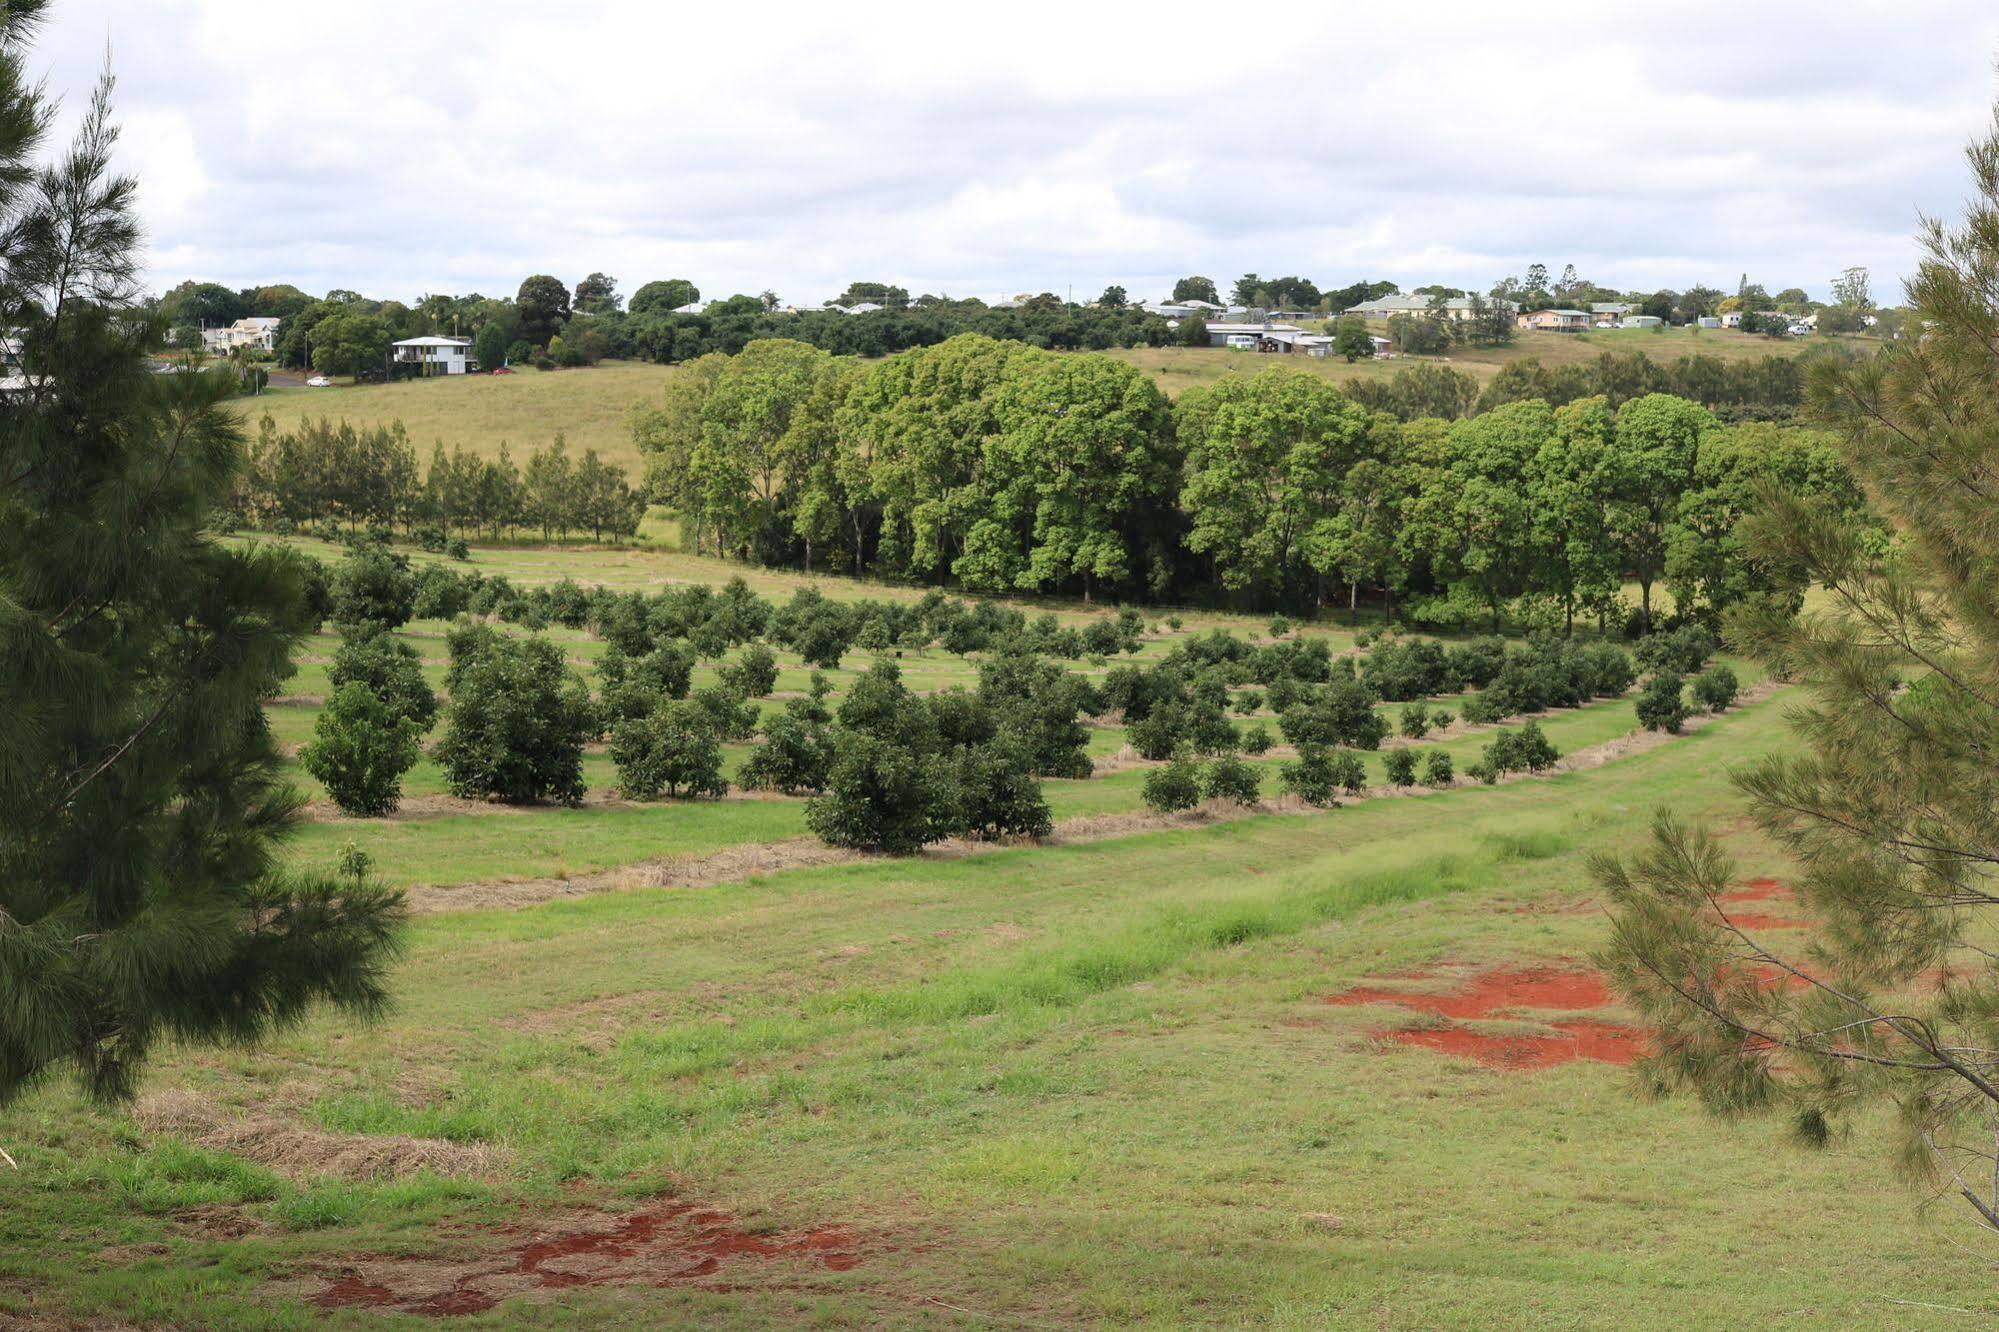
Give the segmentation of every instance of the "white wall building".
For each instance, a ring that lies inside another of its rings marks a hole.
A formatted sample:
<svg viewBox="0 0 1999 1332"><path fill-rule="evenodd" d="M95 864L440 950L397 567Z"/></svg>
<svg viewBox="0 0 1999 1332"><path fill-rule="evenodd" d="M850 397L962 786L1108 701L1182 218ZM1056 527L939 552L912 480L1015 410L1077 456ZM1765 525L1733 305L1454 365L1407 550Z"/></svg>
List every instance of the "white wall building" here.
<svg viewBox="0 0 1999 1332"><path fill-rule="evenodd" d="M270 353L275 350L275 340L281 320L275 317L248 317L236 321L227 327L202 330L203 350L211 354L225 355L239 347Z"/></svg>
<svg viewBox="0 0 1999 1332"><path fill-rule="evenodd" d="M466 373L478 367L472 357L472 338L425 336L398 341L392 344L393 359L397 364L417 366L423 375L453 375Z"/></svg>

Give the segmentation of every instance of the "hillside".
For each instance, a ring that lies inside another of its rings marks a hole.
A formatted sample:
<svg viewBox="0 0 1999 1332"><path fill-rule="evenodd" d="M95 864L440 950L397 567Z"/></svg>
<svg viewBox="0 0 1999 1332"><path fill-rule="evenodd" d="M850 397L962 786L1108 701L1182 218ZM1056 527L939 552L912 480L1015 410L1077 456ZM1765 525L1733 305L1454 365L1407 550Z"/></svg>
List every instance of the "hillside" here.
<svg viewBox="0 0 1999 1332"><path fill-rule="evenodd" d="M283 427L307 415L324 415L364 424L401 420L422 458L437 440L448 450L460 444L485 457L507 442L517 460L563 431L573 455L594 447L602 458L637 472L640 463L627 429L631 407L657 393L674 368L637 362L608 362L590 369L408 381L392 385L276 388L243 406L250 424L266 411ZM1335 359L1285 358L1283 362L1339 382L1385 377L1416 364L1442 364L1485 380L1511 362L1534 357L1548 366L1590 360L1603 353L1638 351L1665 362L1695 353L1730 360L1801 354L1822 340L1781 341L1729 331L1676 329L1661 331L1603 331L1580 335L1526 332L1511 347L1463 349L1441 358L1394 357L1351 364ZM1138 348L1104 353L1149 371L1170 395L1192 385L1268 368L1274 358L1215 349Z"/></svg>

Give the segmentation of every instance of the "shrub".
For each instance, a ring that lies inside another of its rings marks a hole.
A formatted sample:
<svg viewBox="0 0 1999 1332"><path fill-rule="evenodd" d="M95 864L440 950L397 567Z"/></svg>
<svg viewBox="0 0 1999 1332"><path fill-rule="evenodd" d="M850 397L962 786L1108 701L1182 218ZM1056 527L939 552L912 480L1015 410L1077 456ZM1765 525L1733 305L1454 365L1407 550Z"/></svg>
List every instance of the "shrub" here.
<svg viewBox="0 0 1999 1332"><path fill-rule="evenodd" d="M1363 679L1378 696L1387 701L1407 701L1454 690L1459 685L1442 644L1430 639L1385 640L1368 653L1361 665Z"/></svg>
<svg viewBox="0 0 1999 1332"><path fill-rule="evenodd" d="M1431 715L1431 727L1439 731L1447 728L1453 724L1454 716L1448 709L1438 708Z"/></svg>
<svg viewBox="0 0 1999 1332"><path fill-rule="evenodd" d="M725 683L694 690L688 699L707 715L716 733L721 739L733 741L747 740L756 733L760 712L757 706Z"/></svg>
<svg viewBox="0 0 1999 1332"><path fill-rule="evenodd" d="M552 797L573 804L583 795L582 746L600 727L585 685L567 663L560 648L543 638L507 639L480 625L485 632L454 641L450 705L446 715L446 733L434 751L453 793L465 797L491 797L515 804Z"/></svg>
<svg viewBox="0 0 1999 1332"><path fill-rule="evenodd" d="M894 645L894 639L885 620L877 614L864 620L854 640L854 645L867 652L878 655L889 651Z"/></svg>
<svg viewBox="0 0 1999 1332"><path fill-rule="evenodd" d="M1496 775L1511 771L1538 772L1552 766L1560 756L1536 723L1530 721L1517 731L1500 731L1486 747L1483 754L1482 767Z"/></svg>
<svg viewBox="0 0 1999 1332"><path fill-rule="evenodd" d="M416 649L385 631L351 633L344 637L328 670L329 682L335 692L350 684L359 684L384 703L392 714L415 722L418 736L430 729L438 709L438 700L423 677L420 657Z"/></svg>
<svg viewBox="0 0 1999 1332"><path fill-rule="evenodd" d="M1190 749L1182 747L1165 766L1151 770L1144 779L1142 793L1145 804L1155 812L1166 813L1195 807L1201 799L1201 786L1199 770Z"/></svg>
<svg viewBox="0 0 1999 1332"><path fill-rule="evenodd" d="M1341 789L1357 792L1365 788L1365 770L1358 755L1317 744L1300 745L1297 762L1280 765L1280 784L1285 791L1316 807L1330 807L1338 804L1338 794Z"/></svg>
<svg viewBox="0 0 1999 1332"><path fill-rule="evenodd" d="M670 798L723 795L728 787L722 775L722 753L711 714L699 703L689 700L667 702L649 714L623 719L611 732L610 754L619 774L621 791L630 799L653 799L664 793Z"/></svg>
<svg viewBox="0 0 1999 1332"><path fill-rule="evenodd" d="M446 552L449 558L461 561L470 560L470 550L468 542L464 538L460 537L451 539L447 544Z"/></svg>
<svg viewBox="0 0 1999 1332"><path fill-rule="evenodd" d="M1739 689L1737 677L1727 665L1717 664L1696 677L1691 686L1693 700L1710 713L1721 713L1734 703Z"/></svg>
<svg viewBox="0 0 1999 1332"><path fill-rule="evenodd" d="M1234 709L1240 715L1252 715L1261 710L1264 700L1262 693L1254 689L1244 691L1235 698Z"/></svg>
<svg viewBox="0 0 1999 1332"><path fill-rule="evenodd" d="M1402 748L1388 751L1384 754L1384 764L1386 779L1390 784L1404 786L1414 784L1418 754L1413 749Z"/></svg>
<svg viewBox="0 0 1999 1332"><path fill-rule="evenodd" d="M1422 778L1424 784L1433 787L1448 787L1455 783L1454 766L1450 752L1440 749L1428 751L1425 757Z"/></svg>
<svg viewBox="0 0 1999 1332"><path fill-rule="evenodd" d="M1254 805L1260 797L1261 775L1256 768L1235 755L1225 754L1214 759L1207 767L1202 779L1202 791L1207 798L1226 800L1245 805Z"/></svg>
<svg viewBox="0 0 1999 1332"><path fill-rule="evenodd" d="M1268 730L1263 724L1257 723L1240 734L1239 747L1245 754L1260 755L1268 751L1271 744L1271 738Z"/></svg>
<svg viewBox="0 0 1999 1332"><path fill-rule="evenodd" d="M628 657L614 644L607 649L598 666L606 717L613 720L650 714L666 701L687 697L694 663L692 651L679 641L668 641L639 657Z"/></svg>
<svg viewBox="0 0 1999 1332"><path fill-rule="evenodd" d="M1461 707L1461 713L1467 724L1491 724L1502 720L1510 714L1502 702L1489 691L1482 691L1467 698Z"/></svg>
<svg viewBox="0 0 1999 1332"><path fill-rule="evenodd" d="M748 789L774 790L793 795L823 791L834 756L834 743L823 704L811 699L788 699L785 710L770 719L764 726L765 742L750 753L739 771L738 784Z"/></svg>
<svg viewBox="0 0 1999 1332"><path fill-rule="evenodd" d="M934 754L913 751L910 747L844 726L835 737L835 753L823 794L806 802L806 825L827 844L904 855L951 834L957 819L955 786L949 766Z"/></svg>
<svg viewBox="0 0 1999 1332"><path fill-rule="evenodd" d="M1426 704L1419 703L1406 704L1401 710L1399 717L1399 733L1406 738L1419 741L1427 734L1429 727L1429 710Z"/></svg>
<svg viewBox="0 0 1999 1332"><path fill-rule="evenodd" d="M1047 837L1052 831L1052 817L1039 780L1034 774L1032 755L1027 747L1012 739L998 739L988 743L959 750L956 779L957 802L956 823L966 835L990 842L1006 836Z"/></svg>
<svg viewBox="0 0 1999 1332"><path fill-rule="evenodd" d="M745 648L736 661L722 667L719 673L722 680L747 698L764 698L775 688L779 672L775 656L767 646L761 643L754 643Z"/></svg>
<svg viewBox="0 0 1999 1332"><path fill-rule="evenodd" d="M1688 715L1688 710L1682 698L1683 683L1680 674L1661 671L1652 677L1636 700L1636 716L1645 729L1677 733Z"/></svg>
<svg viewBox="0 0 1999 1332"><path fill-rule="evenodd" d="M1279 728L1289 742L1302 747L1308 744L1326 746L1340 745L1369 750L1377 748L1388 727L1374 709L1368 690L1355 679L1335 679L1320 689L1308 703L1300 703L1284 711L1279 720Z"/></svg>
<svg viewBox="0 0 1999 1332"><path fill-rule="evenodd" d="M1291 633L1293 626L1292 621L1281 614L1272 618L1268 626L1268 630L1271 637L1280 639Z"/></svg>
<svg viewBox="0 0 1999 1332"><path fill-rule="evenodd" d="M364 545L351 550L336 566L329 581L330 619L342 626L372 625L387 629L397 628L411 620L416 596L416 581L409 569L408 558L376 545Z"/></svg>
<svg viewBox="0 0 1999 1332"><path fill-rule="evenodd" d="M1486 636L1453 646L1447 651L1446 656L1450 672L1464 687L1483 688L1497 677L1504 664L1506 653L1505 641L1495 636Z"/></svg>
<svg viewBox="0 0 1999 1332"><path fill-rule="evenodd" d="M414 538L419 548L428 553L445 553L448 541L447 535L442 527L435 524L425 524L415 529Z"/></svg>
<svg viewBox="0 0 1999 1332"><path fill-rule="evenodd" d="M1183 625L1182 617L1176 614L1168 615L1165 622L1169 629L1176 633L1180 631Z"/></svg>
<svg viewBox="0 0 1999 1332"><path fill-rule="evenodd" d="M1683 675L1699 671L1713 654L1717 646L1714 635L1698 623L1684 625L1672 630L1654 633L1641 640L1635 649L1639 666L1656 673Z"/></svg>
<svg viewBox="0 0 1999 1332"><path fill-rule="evenodd" d="M354 680L337 688L315 721L314 739L301 748L300 761L305 770L325 786L330 797L345 814L370 818L392 812L399 803L402 777L420 758L418 723L396 710L365 684Z"/></svg>
<svg viewBox="0 0 1999 1332"><path fill-rule="evenodd" d="M1117 652L1123 647L1123 639L1115 621L1107 618L1100 618L1091 622L1082 632L1082 643L1087 653L1109 655Z"/></svg>

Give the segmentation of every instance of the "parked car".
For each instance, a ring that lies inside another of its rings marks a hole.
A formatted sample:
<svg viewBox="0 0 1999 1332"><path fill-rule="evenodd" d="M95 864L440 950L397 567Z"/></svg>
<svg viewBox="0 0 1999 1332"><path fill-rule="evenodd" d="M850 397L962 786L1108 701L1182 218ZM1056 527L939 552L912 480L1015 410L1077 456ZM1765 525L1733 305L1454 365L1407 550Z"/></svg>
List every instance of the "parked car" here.
<svg viewBox="0 0 1999 1332"><path fill-rule="evenodd" d="M494 375L511 375L516 372L509 366L502 366L493 369L490 373Z"/></svg>
<svg viewBox="0 0 1999 1332"><path fill-rule="evenodd" d="M1814 331L1811 326L1803 323L1795 323L1789 326L1788 332L1792 336L1808 336Z"/></svg>
<svg viewBox="0 0 1999 1332"><path fill-rule="evenodd" d="M332 382L328 377L316 375L308 379L305 384L309 387L330 387Z"/></svg>

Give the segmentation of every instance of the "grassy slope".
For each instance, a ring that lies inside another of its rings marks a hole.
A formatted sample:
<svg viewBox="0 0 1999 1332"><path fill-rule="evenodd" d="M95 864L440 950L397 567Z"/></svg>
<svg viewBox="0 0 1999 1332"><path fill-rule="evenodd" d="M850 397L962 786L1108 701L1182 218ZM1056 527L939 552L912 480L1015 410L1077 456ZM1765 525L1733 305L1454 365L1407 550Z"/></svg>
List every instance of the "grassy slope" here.
<svg viewBox="0 0 1999 1332"><path fill-rule="evenodd" d="M563 431L573 458L592 447L605 459L637 473L641 464L628 430L631 405L655 396L672 369L643 363L610 362L586 369L543 372L527 368L509 376L475 375L404 381L393 385L337 385L326 389L282 388L243 402L247 420L252 424L267 410L283 429L294 425L302 416L344 418L362 425L401 420L425 465L434 442L442 441L447 453L460 444L483 456L493 456L505 440L517 464Z"/></svg>
<svg viewBox="0 0 1999 1332"><path fill-rule="evenodd" d="M674 1190L771 1227L847 1224L864 1234L863 1262L849 1273L747 1263L724 1270L729 1291L634 1287L565 1291L558 1306L505 1305L474 1325L922 1325L1579 1326L1615 1315L1622 1326L1924 1325L1940 1316L1887 1298L1990 1308L1988 1283L1965 1265L1911 1267L1939 1238L1870 1152L1813 1155L1781 1146L1774 1125L1715 1126L1685 1104L1646 1104L1603 1064L1505 1075L1422 1051L1376 1048L1365 1029L1397 1016L1317 1002L1362 977L1445 958L1478 963L1581 955L1604 938L1582 860L1588 851L1630 845L1633 816L1659 803L1727 818L1739 811L1721 769L1780 740L1778 705L1765 705L1593 773L1072 848L798 872L705 891L638 891L520 911L426 918L413 929L395 1015L367 1030L321 1019L262 1054L169 1059L155 1079L254 1104L281 1090L306 1118L337 1129L434 1134L504 1145L514 1168L494 1184L296 1185L172 1143L141 1145L52 1088L0 1116L0 1135L24 1166L0 1177L0 1311L40 1290L74 1311L216 1327L362 1325L364 1316L284 1304L267 1280L348 1254L493 1244L468 1222L517 1220L521 1210ZM221 1243L172 1224L175 1206L240 1200L267 1228ZM1782 870L1768 848L1736 833L1748 872ZM144 1258L92 1256L112 1242L167 1245Z"/></svg>

